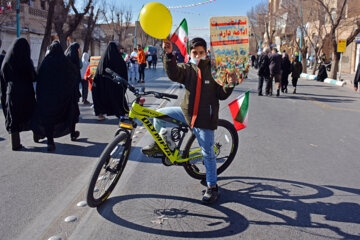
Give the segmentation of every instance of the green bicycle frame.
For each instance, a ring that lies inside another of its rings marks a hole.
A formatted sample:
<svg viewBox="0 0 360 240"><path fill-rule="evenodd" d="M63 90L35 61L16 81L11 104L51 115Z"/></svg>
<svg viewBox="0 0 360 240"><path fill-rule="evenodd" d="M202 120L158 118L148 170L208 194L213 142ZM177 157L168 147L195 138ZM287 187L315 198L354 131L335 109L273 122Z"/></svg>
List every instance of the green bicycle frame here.
<svg viewBox="0 0 360 240"><path fill-rule="evenodd" d="M132 107L129 113L129 119L139 119L144 125L150 133L167 158L169 158L172 163L184 163L188 161L193 159L202 157L201 153L192 157L182 159L180 153L179 149L175 149L174 153L172 153L167 144L162 138L153 125L149 119L149 117L153 118L157 118L162 120L168 122L181 126L187 126L182 122L177 120L167 115L148 108L144 107L135 101L132 105ZM189 156L202 151L200 148L189 153ZM131 125L124 124L119 127L127 128L131 128Z"/></svg>

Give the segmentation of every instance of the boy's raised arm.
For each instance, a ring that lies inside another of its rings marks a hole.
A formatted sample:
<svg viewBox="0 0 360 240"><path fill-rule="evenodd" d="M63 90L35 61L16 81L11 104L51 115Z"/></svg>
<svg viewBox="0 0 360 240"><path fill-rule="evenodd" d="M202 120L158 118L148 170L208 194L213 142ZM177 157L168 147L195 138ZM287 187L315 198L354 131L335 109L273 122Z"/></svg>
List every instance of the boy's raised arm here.
<svg viewBox="0 0 360 240"><path fill-rule="evenodd" d="M164 67L164 69L168 76L170 80L184 84L185 78L187 71L186 65L184 64L178 65L175 57L172 53L172 45L170 41L166 39L163 42L163 48L165 52L163 59Z"/></svg>

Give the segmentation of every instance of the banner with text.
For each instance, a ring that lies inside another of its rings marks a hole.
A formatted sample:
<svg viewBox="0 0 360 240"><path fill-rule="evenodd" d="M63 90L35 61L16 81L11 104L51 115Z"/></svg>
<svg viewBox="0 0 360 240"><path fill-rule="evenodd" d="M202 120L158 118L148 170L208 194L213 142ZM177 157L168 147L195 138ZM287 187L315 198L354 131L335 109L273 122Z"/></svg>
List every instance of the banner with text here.
<svg viewBox="0 0 360 240"><path fill-rule="evenodd" d="M235 73L238 78L238 81L243 80L246 76L249 68L248 59L249 41L248 18L245 16L226 16L222 17L214 17L210 18L210 43L212 76L218 84L227 86L227 75Z"/></svg>

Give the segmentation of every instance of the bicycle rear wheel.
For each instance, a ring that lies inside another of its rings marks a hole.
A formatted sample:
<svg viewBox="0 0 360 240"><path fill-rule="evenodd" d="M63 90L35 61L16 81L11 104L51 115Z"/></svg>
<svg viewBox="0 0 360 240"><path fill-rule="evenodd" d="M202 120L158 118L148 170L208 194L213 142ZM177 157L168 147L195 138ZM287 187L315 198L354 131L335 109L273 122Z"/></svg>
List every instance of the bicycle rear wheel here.
<svg viewBox="0 0 360 240"><path fill-rule="evenodd" d="M236 154L238 147L239 141L237 132L234 126L230 122L223 119L219 119L218 123L218 127L215 131L214 135L215 151L217 171L218 175L222 173L232 162ZM195 135L192 135L188 141L185 147L184 151L183 158L194 158L188 161L184 167L187 173L192 177L196 179L206 179L206 171L202 154L201 149Z"/></svg>
<svg viewBox="0 0 360 240"><path fill-rule="evenodd" d="M107 199L119 180L127 162L130 153L131 147L131 140L129 134L122 132L116 136L112 142L108 144L102 153L99 160L97 165L92 175L89 186L87 192L87 202L90 207L96 207L100 205Z"/></svg>

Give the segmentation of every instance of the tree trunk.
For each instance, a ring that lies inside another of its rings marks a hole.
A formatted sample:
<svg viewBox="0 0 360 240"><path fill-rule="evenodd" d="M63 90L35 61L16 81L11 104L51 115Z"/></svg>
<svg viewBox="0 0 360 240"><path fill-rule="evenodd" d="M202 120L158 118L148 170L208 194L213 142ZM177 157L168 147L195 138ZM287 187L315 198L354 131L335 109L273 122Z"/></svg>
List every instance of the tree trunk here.
<svg viewBox="0 0 360 240"><path fill-rule="evenodd" d="M93 13L94 8L92 5L90 15L88 19L88 27L87 27L84 41L84 45L83 52L88 52L89 50L90 45L92 40L92 34L94 30L95 26L96 23L100 12L100 9L98 9L96 14L94 18L94 11Z"/></svg>
<svg viewBox="0 0 360 240"><path fill-rule="evenodd" d="M316 69L317 71L318 59L317 61L318 56L318 53L319 52L315 51L314 62L314 66L312 71L312 75L315 75Z"/></svg>
<svg viewBox="0 0 360 240"><path fill-rule="evenodd" d="M336 48L332 55L332 61L330 74L329 78L333 79L337 79L337 75L340 59L340 53L339 53L335 50L337 50Z"/></svg>
<svg viewBox="0 0 360 240"><path fill-rule="evenodd" d="M41 64L41 63L45 56L47 48L50 45L51 41L51 35L53 19L55 6L56 1L54 0L49 0L48 3L49 5L47 19L44 36L42 41L39 58L38 63L38 70Z"/></svg>
<svg viewBox="0 0 360 240"><path fill-rule="evenodd" d="M337 52L337 43L336 39L335 34L331 34L333 35L332 40L332 51L333 49L332 58L331 70L330 73L329 78L333 79L337 79L338 66L340 58L340 54L338 53Z"/></svg>
<svg viewBox="0 0 360 240"><path fill-rule="evenodd" d="M307 51L307 47L303 47L300 51L301 51L302 59L302 69L303 71L301 72L306 73L307 73L307 61L306 57Z"/></svg>
<svg viewBox="0 0 360 240"><path fill-rule="evenodd" d="M58 36L59 38L60 44L64 51L67 49L67 36L64 34L59 34L58 32Z"/></svg>

